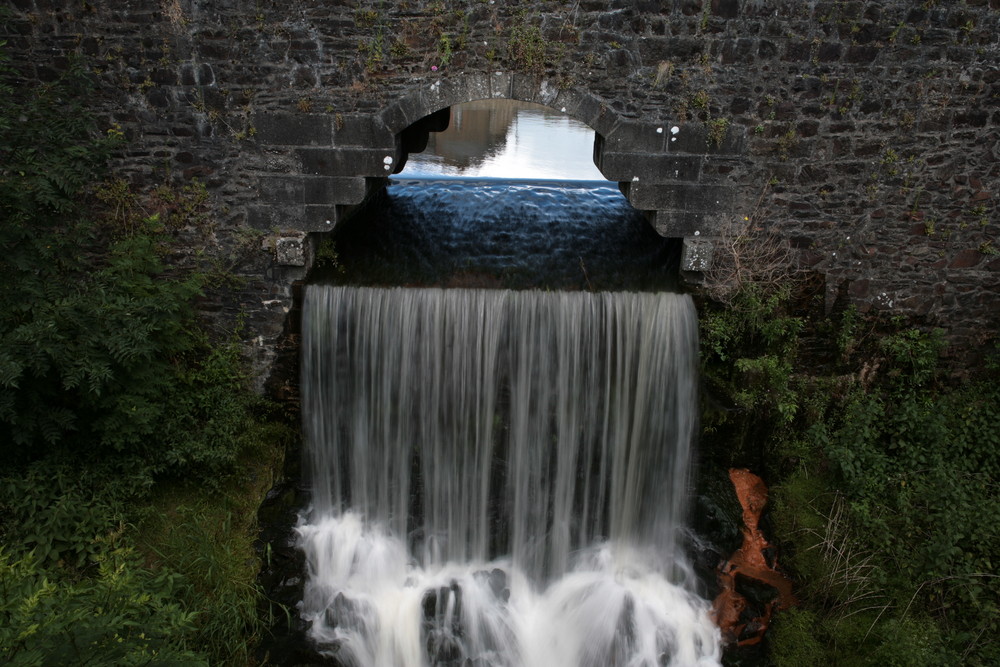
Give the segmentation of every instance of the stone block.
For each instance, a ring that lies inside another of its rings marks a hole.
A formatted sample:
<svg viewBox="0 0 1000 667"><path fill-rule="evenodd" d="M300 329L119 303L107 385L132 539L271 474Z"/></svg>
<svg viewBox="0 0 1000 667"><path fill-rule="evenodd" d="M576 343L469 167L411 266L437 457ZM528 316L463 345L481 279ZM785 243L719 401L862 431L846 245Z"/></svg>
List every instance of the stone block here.
<svg viewBox="0 0 1000 667"><path fill-rule="evenodd" d="M658 210L648 212L647 217L656 232L661 236L668 238L676 238L700 236L707 232L706 218L704 213L680 210Z"/></svg>
<svg viewBox="0 0 1000 667"><path fill-rule="evenodd" d="M461 103L494 97L490 74L486 72L467 72L462 78L449 78L443 77L427 81L424 85L423 96L426 111L424 115Z"/></svg>
<svg viewBox="0 0 1000 667"><path fill-rule="evenodd" d="M260 201L271 204L303 204L303 178L298 176L267 176L259 179L258 186L258 194Z"/></svg>
<svg viewBox="0 0 1000 667"><path fill-rule="evenodd" d="M266 231L276 231L286 229L298 229L304 212L303 207L286 205L278 206L261 205L248 207L247 216L247 223L251 228Z"/></svg>
<svg viewBox="0 0 1000 667"><path fill-rule="evenodd" d="M523 72L516 72L511 75L510 90L510 96L514 99L550 106L558 95L558 88L545 83L545 90L550 95L541 96L543 79L542 75Z"/></svg>
<svg viewBox="0 0 1000 667"><path fill-rule="evenodd" d="M608 180L631 183L637 176L640 183L670 183L678 181L697 181L700 177L703 160L701 156L636 153L617 153L601 149L598 153L595 163Z"/></svg>
<svg viewBox="0 0 1000 667"><path fill-rule="evenodd" d="M739 11L739 4L738 0L711 0L711 10L713 15L726 19L737 18Z"/></svg>
<svg viewBox="0 0 1000 667"><path fill-rule="evenodd" d="M274 245L275 259L276 263L282 266L305 266L306 262L305 243L305 233L292 234L294 235L281 236L274 240Z"/></svg>
<svg viewBox="0 0 1000 667"><path fill-rule="evenodd" d="M505 71L495 71L489 72L490 98L511 98L511 86L513 78L513 73Z"/></svg>
<svg viewBox="0 0 1000 667"><path fill-rule="evenodd" d="M714 249L712 241L706 238L684 237L682 245L682 250L680 271L704 272L710 269L713 261Z"/></svg>
<svg viewBox="0 0 1000 667"><path fill-rule="evenodd" d="M811 58L811 45L807 42L790 42L786 44L786 48L782 60L789 62L808 62Z"/></svg>
<svg viewBox="0 0 1000 667"><path fill-rule="evenodd" d="M338 205L307 205L304 210L303 217L298 229L308 232L327 232L332 230L336 227L338 223L345 219L345 215L344 211L350 207Z"/></svg>
<svg viewBox="0 0 1000 667"><path fill-rule="evenodd" d="M729 125L719 143L712 135L708 125L701 123L685 123L687 124L673 126L669 128L670 135L665 148L670 152L674 152L698 154L741 154L745 152L746 137L745 128L738 125ZM672 131L675 126L677 131Z"/></svg>
<svg viewBox="0 0 1000 667"><path fill-rule="evenodd" d="M397 134L426 115L438 109L431 109L428 102L424 98L423 87L399 99L387 107L380 113L379 118L384 125L393 135Z"/></svg>
<svg viewBox="0 0 1000 667"><path fill-rule="evenodd" d="M617 123L609 133L604 136L605 141L604 150L614 152L661 153L664 149L666 138L670 133L670 126L639 122L628 120L622 120Z"/></svg>
<svg viewBox="0 0 1000 667"><path fill-rule="evenodd" d="M380 149L394 149L396 144L395 134L384 125L379 118L366 114L333 114L333 120L332 145L337 146L353 146Z"/></svg>
<svg viewBox="0 0 1000 667"><path fill-rule="evenodd" d="M692 60L698 57L706 47L706 40L697 37L677 36L669 37L644 37L639 43L644 59L648 62L662 62L666 61L681 62Z"/></svg>
<svg viewBox="0 0 1000 667"><path fill-rule="evenodd" d="M721 63L727 64L739 63L745 65L753 63L754 58L755 44L754 40L743 38L738 39L731 39L724 42L721 51Z"/></svg>
<svg viewBox="0 0 1000 667"><path fill-rule="evenodd" d="M366 179L362 177L349 178L325 177L300 177L304 196L302 202L308 205L355 204L362 202L367 194L367 188Z"/></svg>
<svg viewBox="0 0 1000 667"><path fill-rule="evenodd" d="M572 89L560 91L554 102L554 108L588 125L599 135L606 136L618 121L618 116L599 98L591 94Z"/></svg>
<svg viewBox="0 0 1000 667"><path fill-rule="evenodd" d="M670 209L697 212L713 212L728 209L733 197L733 187L718 185L686 184L660 184L639 182L628 183L626 196L635 208L642 210Z"/></svg>
<svg viewBox="0 0 1000 667"><path fill-rule="evenodd" d="M327 114L316 114L277 112L259 112L253 116L253 125L256 129L255 137L262 145L311 146L323 147L333 145L331 117Z"/></svg>
<svg viewBox="0 0 1000 667"><path fill-rule="evenodd" d="M871 63L876 59L880 51L879 47L872 45L853 45L848 47L844 59L845 62L854 64Z"/></svg>
<svg viewBox="0 0 1000 667"><path fill-rule="evenodd" d="M332 177L385 176L390 175L398 161L398 152L394 150L357 148L350 147L333 149L303 149L296 151L301 163L302 174L317 175Z"/></svg>
<svg viewBox="0 0 1000 667"><path fill-rule="evenodd" d="M248 208L247 223L251 228L277 233L286 236L291 232L324 232L333 230L342 217L340 207L333 205L282 206L269 206L263 205Z"/></svg>

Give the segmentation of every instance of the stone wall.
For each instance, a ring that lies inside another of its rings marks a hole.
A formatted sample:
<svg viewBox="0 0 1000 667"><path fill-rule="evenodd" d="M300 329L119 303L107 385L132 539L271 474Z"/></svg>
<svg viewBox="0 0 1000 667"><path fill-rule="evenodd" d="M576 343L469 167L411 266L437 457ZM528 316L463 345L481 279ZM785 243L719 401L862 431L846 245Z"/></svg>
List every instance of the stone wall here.
<svg viewBox="0 0 1000 667"><path fill-rule="evenodd" d="M114 169L140 191L200 179L214 197L215 229L202 250L227 259L243 285L220 287L207 298L203 309L227 322L242 310L263 378L271 367L293 303L292 287L308 270L316 233L333 229L421 143L421 134L441 127L441 108L482 97L507 97L544 103L590 124L596 131L595 161L662 234L688 239L688 268L696 272L742 237L768 244L779 238L791 243L790 263L824 274L829 298L842 293L864 310L887 310L947 328L955 342L980 343L997 330L1000 295L1000 229L994 196L1000 180L1000 0L918 1L907 0L818 2L767 0L570 1L130 0L91 3L75 0L14 0L1 35L27 86L52 79L77 54L84 56L100 82L95 100L103 126L121 128L130 141Z"/></svg>

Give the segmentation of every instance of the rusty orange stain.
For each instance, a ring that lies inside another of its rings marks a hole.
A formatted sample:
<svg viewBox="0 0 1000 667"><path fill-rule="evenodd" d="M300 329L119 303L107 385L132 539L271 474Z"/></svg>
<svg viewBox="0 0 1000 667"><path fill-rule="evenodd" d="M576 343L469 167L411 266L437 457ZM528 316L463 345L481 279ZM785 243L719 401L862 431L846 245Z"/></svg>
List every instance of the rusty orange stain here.
<svg viewBox="0 0 1000 667"><path fill-rule="evenodd" d="M724 641L742 646L752 645L760 642L769 624L774 610L787 608L795 603L791 581L777 569L776 557L768 558L768 551L774 551L759 527L762 512L767 503L768 489L761 478L745 469L730 469L729 475L743 511L743 542L739 549L718 568L718 579L721 590L714 602L714 618L722 632ZM748 606L748 600L736 590L736 575L761 582L775 589L777 593L776 598L767 603L761 617L747 619L744 613Z"/></svg>

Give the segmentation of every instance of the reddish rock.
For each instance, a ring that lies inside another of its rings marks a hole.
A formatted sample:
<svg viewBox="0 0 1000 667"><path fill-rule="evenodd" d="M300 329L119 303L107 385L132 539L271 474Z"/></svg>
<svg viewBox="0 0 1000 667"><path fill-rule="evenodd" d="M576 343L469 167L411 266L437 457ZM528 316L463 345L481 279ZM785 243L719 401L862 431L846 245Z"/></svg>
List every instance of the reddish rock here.
<svg viewBox="0 0 1000 667"><path fill-rule="evenodd" d="M976 249L969 249L960 250L952 260L948 267L954 269L969 268L978 265L984 256Z"/></svg>
<svg viewBox="0 0 1000 667"><path fill-rule="evenodd" d="M854 298L862 299L868 296L870 287L870 281L866 279L854 281L849 285L849 294Z"/></svg>
<svg viewBox="0 0 1000 667"><path fill-rule="evenodd" d="M713 610L715 620L722 632L724 643L745 646L757 644L762 640L775 610L784 609L796 603L792 590L791 581L777 569L777 560L774 547L770 545L759 527L760 518L767 501L768 490L762 479L745 469L731 469L729 474L743 511L743 543L738 551L719 567L718 579L721 591L714 601ZM748 614L752 604L741 591L762 588L774 590L775 595L762 605L759 615Z"/></svg>

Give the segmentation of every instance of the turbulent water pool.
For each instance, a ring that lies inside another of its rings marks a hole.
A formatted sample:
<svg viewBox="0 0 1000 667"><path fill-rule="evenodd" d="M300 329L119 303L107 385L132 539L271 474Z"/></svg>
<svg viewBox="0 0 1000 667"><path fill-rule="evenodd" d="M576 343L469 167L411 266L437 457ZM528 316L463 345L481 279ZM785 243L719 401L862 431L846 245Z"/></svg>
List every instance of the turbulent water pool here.
<svg viewBox="0 0 1000 667"><path fill-rule="evenodd" d="M307 559L308 578L302 612L321 651L348 665L507 665L513 666L710 665L719 662L718 634L680 547L696 408L696 316L689 298L674 294L368 288L312 286L307 290L304 315L303 398L313 504L298 530Z"/></svg>

